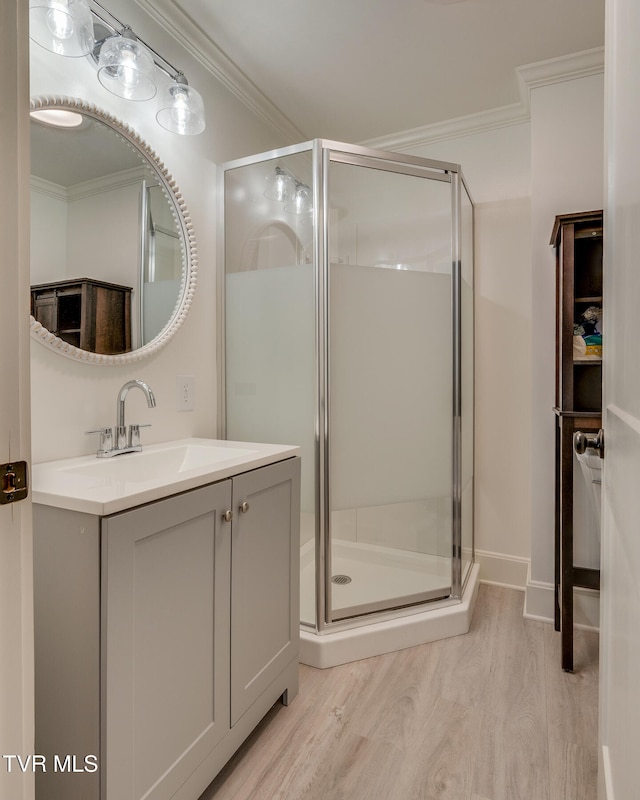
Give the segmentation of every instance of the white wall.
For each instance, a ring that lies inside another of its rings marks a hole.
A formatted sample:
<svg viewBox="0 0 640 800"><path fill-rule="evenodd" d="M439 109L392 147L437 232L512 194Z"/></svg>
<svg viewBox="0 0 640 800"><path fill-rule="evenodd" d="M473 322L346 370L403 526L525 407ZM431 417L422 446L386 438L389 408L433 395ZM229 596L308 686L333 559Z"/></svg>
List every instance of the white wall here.
<svg viewBox="0 0 640 800"><path fill-rule="evenodd" d="M527 585L527 612L546 619L553 618L554 460L554 386L555 308L554 257L548 241L556 214L602 208L603 76L599 74L540 86L531 91L530 124L516 124L411 148L412 153L460 163L475 203L476 289L476 550L483 578L525 587L529 559L530 575ZM584 549L591 553L594 542L585 542Z"/></svg>
<svg viewBox="0 0 640 800"><path fill-rule="evenodd" d="M83 432L107 424L114 424L116 393L123 383L132 378L142 378L152 386L158 401L157 409L148 410L141 393L132 393L127 401L129 420L153 424L143 434L148 443L191 435L216 436L215 322L216 312L216 163L282 145L282 138L261 122L172 38L133 3L117 0L109 8L132 27L157 50L185 72L192 85L202 93L207 111L207 130L198 137L180 137L162 130L155 121L155 102L131 103L117 98L101 87L96 78L94 66L88 60L56 57L33 43L31 49L31 95L73 95L92 102L131 125L156 152L175 180L191 213L198 250L198 280L192 310L175 338L161 352L129 367L102 367L74 362L48 350L38 342L32 341L32 394L33 462L91 453L97 444ZM175 380L178 373L195 376L195 412L177 413L175 407Z"/></svg>
<svg viewBox="0 0 640 800"><path fill-rule="evenodd" d="M476 557L481 566L481 579L524 588L531 546L531 474L528 454L531 446L531 230L530 215L531 157L530 126L522 123L413 148L413 154L460 163L475 205L475 533Z"/></svg>
<svg viewBox="0 0 640 800"><path fill-rule="evenodd" d="M555 350L555 258L549 243L555 215L603 208L603 165L604 83L602 74L534 89L531 93L532 161L532 271L533 281L532 306L534 325L532 342L533 360L531 407L532 413L531 461L532 467L532 519L531 574L527 592L527 613L547 619L553 617L554 541L554 477L555 421L552 410L555 400L554 368ZM582 622L578 606L575 617Z"/></svg>
<svg viewBox="0 0 640 800"><path fill-rule="evenodd" d="M62 189L53 185L45 186L42 182L38 182L37 188L31 190L30 199L31 232L30 243L31 284L36 284L59 280L66 274L67 264L67 240L66 236L68 213L68 205Z"/></svg>
<svg viewBox="0 0 640 800"><path fill-rule="evenodd" d="M531 316L530 199L523 197L480 204L476 211L476 546L482 553L513 557L514 561L529 558L531 545L530 449L531 443ZM523 566L511 565L519 580L527 577ZM494 556L486 556L493 567L499 566Z"/></svg>

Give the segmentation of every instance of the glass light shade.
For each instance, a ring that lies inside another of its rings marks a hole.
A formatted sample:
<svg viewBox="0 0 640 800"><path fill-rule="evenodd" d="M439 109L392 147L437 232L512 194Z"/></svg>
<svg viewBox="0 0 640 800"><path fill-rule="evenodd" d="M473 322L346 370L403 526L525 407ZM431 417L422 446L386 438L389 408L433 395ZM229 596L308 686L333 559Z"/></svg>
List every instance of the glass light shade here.
<svg viewBox="0 0 640 800"><path fill-rule="evenodd" d="M160 108L156 115L157 122L168 131L183 135L195 135L204 131L205 127L204 105L201 95L182 78L175 81L163 95Z"/></svg>
<svg viewBox="0 0 640 800"><path fill-rule="evenodd" d="M87 0L30 0L29 9L30 38L38 44L51 52L68 57L81 57L91 53L95 44L92 15Z"/></svg>
<svg viewBox="0 0 640 800"><path fill-rule="evenodd" d="M291 212L299 215L311 213L313 207L312 204L312 197L310 187L296 180L295 185L295 193L292 201L289 205L285 206L285 211Z"/></svg>
<svg viewBox="0 0 640 800"><path fill-rule="evenodd" d="M289 202L294 198L296 182L292 175L280 167L276 167L274 172L266 178L267 187L264 194L267 198L281 202Z"/></svg>
<svg viewBox="0 0 640 800"><path fill-rule="evenodd" d="M133 34L126 31L121 35L117 34L106 39L101 47L98 62L98 79L105 88L117 96L130 100L143 101L153 98L157 91L155 79L155 62L150 52Z"/></svg>

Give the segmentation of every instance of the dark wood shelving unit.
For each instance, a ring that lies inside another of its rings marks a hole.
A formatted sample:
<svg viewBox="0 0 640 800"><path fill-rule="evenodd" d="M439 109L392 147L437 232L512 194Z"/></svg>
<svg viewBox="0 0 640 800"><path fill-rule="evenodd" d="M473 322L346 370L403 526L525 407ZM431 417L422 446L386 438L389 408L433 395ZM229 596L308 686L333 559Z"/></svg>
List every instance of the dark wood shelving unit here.
<svg viewBox="0 0 640 800"><path fill-rule="evenodd" d="M50 331L64 341L86 351L110 355L125 353L131 351L131 287L119 285L87 278L81 278L35 285L31 286L31 315Z"/></svg>
<svg viewBox="0 0 640 800"><path fill-rule="evenodd" d="M574 565L573 484L574 461L573 440L575 431L596 432L602 427L602 358L589 355L581 357L574 356L574 325L589 306L602 306L603 268L603 215L602 210L556 216L550 243L556 250L556 394L554 412L556 418L555 545L555 628L562 633L562 669L573 672L573 587L600 589L600 571Z"/></svg>

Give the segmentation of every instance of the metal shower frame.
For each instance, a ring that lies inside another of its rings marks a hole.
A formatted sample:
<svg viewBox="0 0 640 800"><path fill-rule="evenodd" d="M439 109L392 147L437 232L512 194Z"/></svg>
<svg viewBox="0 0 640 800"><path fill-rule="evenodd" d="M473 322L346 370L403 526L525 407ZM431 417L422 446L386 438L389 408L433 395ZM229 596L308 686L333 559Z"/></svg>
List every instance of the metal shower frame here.
<svg viewBox="0 0 640 800"><path fill-rule="evenodd" d="M460 602L470 570L462 574L462 338L461 334L462 314L462 217L461 206L463 190L474 208L460 165L324 139L309 141L221 164L218 191L218 264L225 265L224 241L225 219L224 203L225 177L227 171L294 155L308 153L311 157L313 203L313 241L316 389L315 420L315 488L316 506L315 555L316 605L315 626L305 622L300 623L318 633L355 627L362 624L362 617L379 620L412 614L434 600L442 600L438 605ZM452 337L452 564L450 596L443 599L441 591L433 598L427 593L409 598L394 606L385 602L383 610L378 603L362 609L356 617L335 619L332 613L331 596L331 548L329 446L330 415L329 354L329 232L327 223L329 207L329 166L332 161L451 183ZM225 269L218 269L218 416L220 437L226 438L225 287ZM471 564L474 558L473 531L472 526Z"/></svg>

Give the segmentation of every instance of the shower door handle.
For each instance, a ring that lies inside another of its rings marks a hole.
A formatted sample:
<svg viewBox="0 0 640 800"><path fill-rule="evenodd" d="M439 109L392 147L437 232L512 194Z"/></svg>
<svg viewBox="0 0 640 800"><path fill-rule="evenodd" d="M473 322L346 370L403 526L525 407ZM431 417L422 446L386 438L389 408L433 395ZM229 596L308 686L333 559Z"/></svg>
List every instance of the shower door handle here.
<svg viewBox="0 0 640 800"><path fill-rule="evenodd" d="M573 444L575 452L580 455L584 454L587 449L595 449L600 458L604 458L604 433L603 429L600 429L596 436L591 436L580 431L575 431L573 438Z"/></svg>

